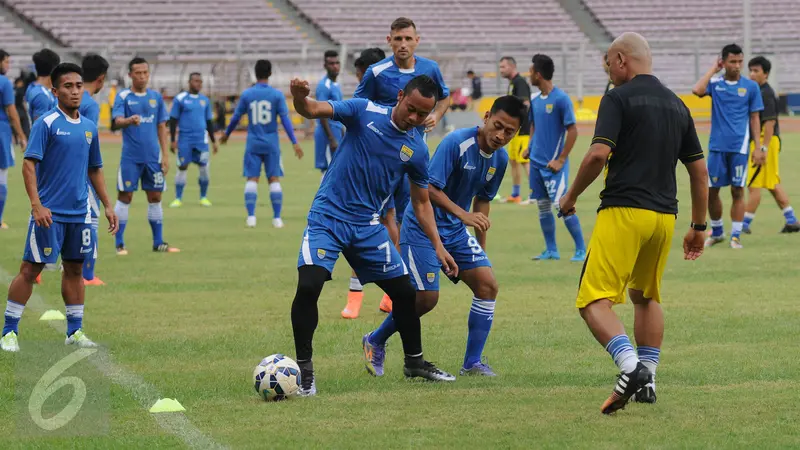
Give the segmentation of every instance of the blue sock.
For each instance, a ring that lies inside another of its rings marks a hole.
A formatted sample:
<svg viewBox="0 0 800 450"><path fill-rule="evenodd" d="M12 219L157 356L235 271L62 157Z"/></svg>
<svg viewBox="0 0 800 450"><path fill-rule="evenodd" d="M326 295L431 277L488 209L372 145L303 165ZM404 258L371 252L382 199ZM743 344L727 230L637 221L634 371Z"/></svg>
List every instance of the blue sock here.
<svg viewBox="0 0 800 450"><path fill-rule="evenodd" d="M208 190L210 180L209 176L208 165L202 166L199 169L200 174L199 175L198 182L200 189L200 198L206 198Z"/></svg>
<svg viewBox="0 0 800 450"><path fill-rule="evenodd" d="M637 349L638 358L642 363L646 367L655 375L657 367L659 363L660 349L655 347L642 346L638 346Z"/></svg>
<svg viewBox="0 0 800 450"><path fill-rule="evenodd" d="M793 209L791 206L787 206L787 207L783 209L783 214L786 220L786 223L791 225L797 223L798 221ZM0 215L2 215L2 206L0 206Z"/></svg>
<svg viewBox="0 0 800 450"><path fill-rule="evenodd" d="M751 224L755 217L755 214L746 212L744 215L743 228L745 230L749 229Z"/></svg>
<svg viewBox="0 0 800 450"><path fill-rule="evenodd" d="M245 187L244 198L248 216L255 216L256 205L257 201L258 193L258 186L257 182L253 181L247 181Z"/></svg>
<svg viewBox="0 0 800 450"><path fill-rule="evenodd" d="M177 184L177 182L175 187L176 193L176 199L181 200L182 200L185 184Z"/></svg>
<svg viewBox="0 0 800 450"><path fill-rule="evenodd" d="M2 334L3 336L12 331L19 335L18 325L25 307L26 306L15 302L9 299L7 302L5 313L5 320Z"/></svg>
<svg viewBox="0 0 800 450"><path fill-rule="evenodd" d="M283 195L281 186L279 182L270 183L270 199L272 204L273 210L273 218L280 218L281 214Z"/></svg>
<svg viewBox="0 0 800 450"><path fill-rule="evenodd" d="M553 252L557 252L556 231L555 219L549 199L538 200L540 226L544 235L547 250Z"/></svg>
<svg viewBox="0 0 800 450"><path fill-rule="evenodd" d="M628 336L623 334L613 337L606 346L606 349L613 359L615 363L624 373L629 373L634 371L639 360Z"/></svg>
<svg viewBox="0 0 800 450"><path fill-rule="evenodd" d="M724 223L722 219L718 219L720 220L711 220L710 223L712 230L712 236L715 237L719 237L723 235L724 233Z"/></svg>
<svg viewBox="0 0 800 450"><path fill-rule="evenodd" d="M577 215L573 214L564 217L564 222L575 243L576 251L585 251L586 249L583 235L579 220Z"/></svg>
<svg viewBox="0 0 800 450"><path fill-rule="evenodd" d="M115 241L116 247L124 247L124 234L128 219L129 204L123 203L118 200L115 205L115 212L118 218L119 222L119 227L117 232L115 236Z"/></svg>
<svg viewBox="0 0 800 450"><path fill-rule="evenodd" d="M520 195L520 185L516 184L514 185L512 185L512 192L511 196L514 197L519 197Z"/></svg>
<svg viewBox="0 0 800 450"><path fill-rule="evenodd" d="M148 204L148 219L152 231L153 239L153 247L160 246L163 242L163 210L160 202L156 203L152 203Z"/></svg>
<svg viewBox="0 0 800 450"><path fill-rule="evenodd" d="M84 260L82 272L84 280L90 280L94 279L95 275L95 268L97 253L97 219L93 219L92 230L92 238L94 245L93 252Z"/></svg>
<svg viewBox="0 0 800 450"><path fill-rule="evenodd" d="M492 326L496 301L494 300L485 300L474 297L468 319L468 334L466 350L463 366L465 368L470 368L476 363L480 362L483 350Z"/></svg>
<svg viewBox="0 0 800 450"><path fill-rule="evenodd" d="M2 223L2 218L6 200L7 196L8 189L6 184L0 184L0 223Z"/></svg>
<svg viewBox="0 0 800 450"><path fill-rule="evenodd" d="M82 322L84 310L84 305L66 305L65 308L66 309L67 327L66 335L69 337L76 331L82 328Z"/></svg>
<svg viewBox="0 0 800 450"><path fill-rule="evenodd" d="M176 175L175 179L176 199L178 200L182 200L187 177L187 171L179 169Z"/></svg>
<svg viewBox="0 0 800 450"><path fill-rule="evenodd" d="M384 346L388 340L397 330L392 313L390 313L376 330L372 332L369 338L369 342L373 345L380 346Z"/></svg>

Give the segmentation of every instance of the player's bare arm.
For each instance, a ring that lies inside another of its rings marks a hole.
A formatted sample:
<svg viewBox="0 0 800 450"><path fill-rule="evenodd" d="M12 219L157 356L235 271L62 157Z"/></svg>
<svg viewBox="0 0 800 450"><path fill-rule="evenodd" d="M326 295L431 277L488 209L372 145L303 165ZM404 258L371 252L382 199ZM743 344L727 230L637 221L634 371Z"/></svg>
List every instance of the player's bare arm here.
<svg viewBox="0 0 800 450"><path fill-rule="evenodd" d="M6 113L10 124L20 146L24 150L27 145L27 140L21 126L21 122L15 105L11 104L6 107Z"/></svg>
<svg viewBox="0 0 800 450"><path fill-rule="evenodd" d="M390 238L394 244L398 251L400 251L399 240L400 242L400 232L397 224L396 215L396 208L391 208L387 210L384 218L380 221L386 228Z"/></svg>
<svg viewBox="0 0 800 450"><path fill-rule="evenodd" d="M433 208L430 201L428 188L422 188L413 183L410 183L410 191L411 203L421 228L430 240L435 249L437 257L441 263L444 271L449 277L456 277L458 274L458 267L451 255L445 249L439 236L433 212Z"/></svg>
<svg viewBox="0 0 800 450"><path fill-rule="evenodd" d="M471 212L466 211L451 200L443 191L430 184L428 191L431 202L438 207L457 217L463 223L467 226L473 227L477 233L479 231L484 232L488 230L491 224L487 216L482 213L477 211Z"/></svg>
<svg viewBox="0 0 800 450"><path fill-rule="evenodd" d="M173 118L170 118L168 124L169 122L170 142L170 151L174 154L176 150L177 146L176 138L177 130L177 119Z"/></svg>
<svg viewBox="0 0 800 450"><path fill-rule="evenodd" d="M532 146L534 142L533 135L534 137L535 126L532 122L530 126L530 131L529 135L530 137L529 141L528 146L524 151L523 149L522 155L521 155L523 159L529 159Z"/></svg>
<svg viewBox="0 0 800 450"><path fill-rule="evenodd" d="M685 165L690 178L690 185L692 204L692 223L697 224L705 224L706 216L708 197L708 173L705 159L699 159ZM684 239L684 259L691 260L697 259L703 252L704 248L705 232L690 228Z"/></svg>
<svg viewBox="0 0 800 450"><path fill-rule="evenodd" d="M90 167L88 170L88 176L92 185L104 208L105 214L109 224L108 231L111 234L115 234L118 229L118 219L110 203L110 200L107 193L103 169L98 167Z"/></svg>
<svg viewBox="0 0 800 450"><path fill-rule="evenodd" d="M764 142L764 146L762 146L761 135L761 129L760 116L759 112L752 112L750 115L750 134L752 137L755 145L754 146L753 162L758 166L763 165L766 161L766 145L768 145L769 141L765 139Z"/></svg>
<svg viewBox="0 0 800 450"><path fill-rule="evenodd" d="M490 201L478 197L474 197L472 209L474 213L478 213L481 214L487 218L487 221L490 211ZM487 238L488 230L479 230L476 228L475 230L476 238L479 244L485 251L486 249L486 242Z"/></svg>
<svg viewBox="0 0 800 450"><path fill-rule="evenodd" d="M572 185L564 196L560 199L560 213L564 215L574 214L576 200L585 190L600 174L603 170L608 159L611 149L608 145L597 143L593 143L590 147L580 166L579 170Z"/></svg>
<svg viewBox="0 0 800 450"><path fill-rule="evenodd" d="M290 89L293 99L293 104L297 113L307 119L332 118L333 114L333 107L327 102L319 102L308 97L310 94L310 86L308 81L302 80L296 78L291 81Z"/></svg>
<svg viewBox="0 0 800 450"><path fill-rule="evenodd" d="M448 111L450 102L448 97L444 97L446 98L439 99L432 113L426 119L424 123L426 133L433 131L438 123L446 113Z"/></svg>
<svg viewBox="0 0 800 450"><path fill-rule="evenodd" d="M38 192L36 170L37 161L30 159L24 159L23 163L22 172L26 191L31 203L31 213L37 226L48 228L53 223L51 211L42 204Z"/></svg>
<svg viewBox="0 0 800 450"><path fill-rule="evenodd" d="M163 122L158 125L158 136L161 149L162 157L161 167L164 175L168 174L169 166L169 159L168 132L166 122Z"/></svg>
<svg viewBox="0 0 800 450"><path fill-rule="evenodd" d="M323 118L319 120L328 140L328 143L331 153L334 153L338 147L338 139L334 136L329 124L328 119Z"/></svg>
<svg viewBox="0 0 800 450"><path fill-rule="evenodd" d="M566 128L566 138L564 147L559 157L548 162L548 168L555 173L561 170L566 162L573 148L578 136L578 130L576 124L573 124Z"/></svg>
<svg viewBox="0 0 800 450"><path fill-rule="evenodd" d="M141 121L141 116L137 115L134 115L129 117L118 117L114 119L113 124L115 130L119 129L123 129L132 126L136 126L140 125Z"/></svg>
<svg viewBox="0 0 800 450"><path fill-rule="evenodd" d="M703 97L707 95L706 91L708 84L713 76L721 70L723 66L723 61L721 57L718 57L716 61L712 66L695 85L692 90L693 94L699 97Z"/></svg>

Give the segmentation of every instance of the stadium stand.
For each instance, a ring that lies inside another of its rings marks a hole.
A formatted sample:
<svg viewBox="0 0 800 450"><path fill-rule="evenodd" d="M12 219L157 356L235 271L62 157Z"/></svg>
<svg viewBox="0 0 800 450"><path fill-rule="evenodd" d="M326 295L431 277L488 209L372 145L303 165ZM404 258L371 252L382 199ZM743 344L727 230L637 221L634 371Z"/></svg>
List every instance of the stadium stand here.
<svg viewBox="0 0 800 450"><path fill-rule="evenodd" d="M37 41L32 37L25 33L23 29L16 24L0 16L0 37L1 47L10 54L14 56L19 55L23 55L27 56L38 51L41 47L41 43Z"/></svg>

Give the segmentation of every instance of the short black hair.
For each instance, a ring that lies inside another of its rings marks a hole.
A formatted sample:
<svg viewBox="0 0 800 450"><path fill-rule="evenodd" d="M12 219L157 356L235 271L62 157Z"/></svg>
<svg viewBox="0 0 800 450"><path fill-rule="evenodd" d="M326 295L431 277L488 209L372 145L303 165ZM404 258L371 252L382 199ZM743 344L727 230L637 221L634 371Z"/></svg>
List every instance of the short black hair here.
<svg viewBox="0 0 800 450"><path fill-rule="evenodd" d="M354 63L355 67L356 67L362 70L366 70L370 66L386 58L385 52L381 49L376 47L374 48L369 48L362 51L359 57Z"/></svg>
<svg viewBox="0 0 800 450"><path fill-rule="evenodd" d="M546 80L552 80L554 72L554 63L552 59L548 56L543 54L537 54L533 56L532 60L534 71L542 76Z"/></svg>
<svg viewBox="0 0 800 450"><path fill-rule="evenodd" d="M517 63L516 62L515 58L511 56L505 56L501 57L500 61L504 61L504 60L508 61L512 64L516 66Z"/></svg>
<svg viewBox="0 0 800 450"><path fill-rule="evenodd" d="M771 63L768 59L763 56L756 56L750 60L748 64L748 68L751 68L755 66L760 66L762 70L765 74L769 74L771 70Z"/></svg>
<svg viewBox="0 0 800 450"><path fill-rule="evenodd" d="M271 76L272 72L272 65L270 61L265 59L261 59L256 62L255 67L255 75L257 80L267 79Z"/></svg>
<svg viewBox="0 0 800 450"><path fill-rule="evenodd" d="M197 76L202 78L202 74L199 72L193 72L189 74L189 79L190 81L192 77Z"/></svg>
<svg viewBox="0 0 800 450"><path fill-rule="evenodd" d="M60 63L51 71L50 76L53 87L58 87L60 79L63 75L71 73L76 73L82 77L83 73L81 67L76 64L72 63Z"/></svg>
<svg viewBox="0 0 800 450"><path fill-rule="evenodd" d="M134 65L141 64L148 64L148 68L149 67L149 63L143 58L137 56L130 60L128 64L129 72L131 72Z"/></svg>
<svg viewBox="0 0 800 450"><path fill-rule="evenodd" d="M395 31L412 27L416 32L416 26L413 20L405 17L399 17L393 21L390 27L390 31Z"/></svg>
<svg viewBox="0 0 800 450"><path fill-rule="evenodd" d="M468 70L466 73L468 74L466 75L473 75L476 73L472 70Z"/></svg>
<svg viewBox="0 0 800 450"><path fill-rule="evenodd" d="M419 92L424 98L433 98L438 101L440 96L441 88L433 79L426 75L419 75L410 80L403 89L404 95L410 95L415 90Z"/></svg>
<svg viewBox="0 0 800 450"><path fill-rule="evenodd" d="M522 100L515 96L510 95L500 97L495 100L490 110L490 115L494 115L499 111L503 111L513 118L517 118L522 122L527 115L528 111Z"/></svg>
<svg viewBox="0 0 800 450"><path fill-rule="evenodd" d="M32 59L36 70L37 76L42 77L50 75L56 66L58 66L61 60L58 54L49 49L45 48L33 54Z"/></svg>
<svg viewBox="0 0 800 450"><path fill-rule="evenodd" d="M10 55L10 54L4 50L2 49L0 49L0 61L2 61L11 56Z"/></svg>
<svg viewBox="0 0 800 450"><path fill-rule="evenodd" d="M728 55L732 54L736 55L743 54L743 50L738 44L733 43L724 46L722 50L721 54L723 61L727 59Z"/></svg>
<svg viewBox="0 0 800 450"><path fill-rule="evenodd" d="M339 53L335 50L326 50L324 54L324 59L326 60L329 58L334 58L339 56Z"/></svg>
<svg viewBox="0 0 800 450"><path fill-rule="evenodd" d="M101 76L107 74L109 63L105 58L97 54L90 53L84 56L81 63L81 67L83 72L83 76L84 82L92 82L96 80Z"/></svg>

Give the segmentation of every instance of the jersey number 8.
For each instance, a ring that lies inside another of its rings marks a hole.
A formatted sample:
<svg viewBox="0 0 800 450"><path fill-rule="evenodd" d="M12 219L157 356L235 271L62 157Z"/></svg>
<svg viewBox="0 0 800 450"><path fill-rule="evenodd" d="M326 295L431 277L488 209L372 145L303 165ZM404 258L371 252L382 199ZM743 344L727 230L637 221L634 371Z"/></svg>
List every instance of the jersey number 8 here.
<svg viewBox="0 0 800 450"><path fill-rule="evenodd" d="M91 229L86 228L82 230L82 246L85 247L90 247L92 244L91 233Z"/></svg>
<svg viewBox="0 0 800 450"><path fill-rule="evenodd" d="M257 125L266 125L272 122L272 105L269 101L265 100L261 100L259 101L254 101L250 103L251 117L252 122Z"/></svg>

